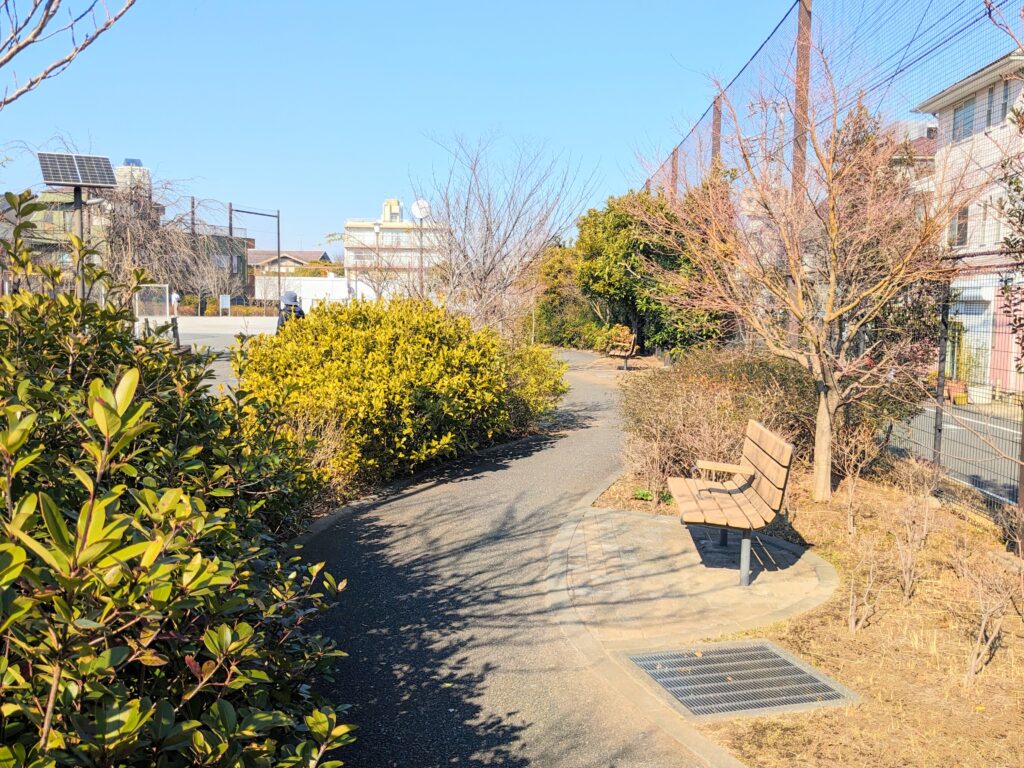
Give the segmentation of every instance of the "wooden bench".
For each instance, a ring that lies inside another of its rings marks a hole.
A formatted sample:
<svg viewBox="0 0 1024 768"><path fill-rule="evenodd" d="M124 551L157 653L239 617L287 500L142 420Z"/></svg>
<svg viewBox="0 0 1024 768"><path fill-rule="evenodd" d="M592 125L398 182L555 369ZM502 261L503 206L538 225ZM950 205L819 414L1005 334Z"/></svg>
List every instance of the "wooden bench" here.
<svg viewBox="0 0 1024 768"><path fill-rule="evenodd" d="M771 432L758 422L750 420L746 428L740 464L736 465L701 460L696 463L702 478L669 478L668 487L681 513L681 523L721 528L720 546L728 545L728 530L741 530L740 585L746 587L749 583L751 533L771 522L781 510L789 477L794 447ZM707 478L704 473L731 476L718 483Z"/></svg>
<svg viewBox="0 0 1024 768"><path fill-rule="evenodd" d="M964 382L957 380L947 381L944 385L944 401L951 403L955 403L958 395L962 395L966 397L968 393L967 387Z"/></svg>
<svg viewBox="0 0 1024 768"><path fill-rule="evenodd" d="M636 350L636 335L631 332L619 334L609 342L606 352L609 357L620 357L624 359L623 369L628 370L628 362L631 357L635 356Z"/></svg>

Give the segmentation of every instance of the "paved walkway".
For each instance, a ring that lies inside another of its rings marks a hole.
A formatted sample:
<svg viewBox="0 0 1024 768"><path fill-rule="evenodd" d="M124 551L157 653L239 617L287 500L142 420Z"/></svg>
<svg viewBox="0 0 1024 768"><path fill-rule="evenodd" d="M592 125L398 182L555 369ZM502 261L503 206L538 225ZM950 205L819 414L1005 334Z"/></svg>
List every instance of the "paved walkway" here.
<svg viewBox="0 0 1024 768"><path fill-rule="evenodd" d="M669 647L768 624L819 604L830 595L835 585L835 571L820 558L778 540L754 536L752 544L752 584L746 589L738 587L739 534L730 534L727 548L719 547L718 532L707 528L681 528L677 517L592 508L585 511L574 530L567 556L567 581L576 615L606 648L636 650Z"/></svg>
<svg viewBox="0 0 1024 768"><path fill-rule="evenodd" d="M671 768L736 764L692 730L676 710L629 675L611 647L615 606L657 588L657 574L639 575L627 592L612 592L611 572L639 563L659 540L683 561L687 554L670 542L689 538L674 521L635 517L590 517L589 499L619 471L619 441L613 371L594 366L594 357L568 352L572 389L562 410L558 434L532 438L447 467L430 476L350 508L314 527L306 539L307 556L328 561L332 573L348 579L349 587L322 626L349 653L329 694L338 702L354 702L348 718L360 724L359 742L340 756L351 766L496 766L550 768ZM576 547L596 546L593 570L580 569ZM642 531L647 544L628 544L630 520ZM758 575L753 595L768 589L769 580ZM596 556L608 542L607 563ZM570 577L576 587L577 607L573 606ZM607 598L610 614L599 604ZM690 573L701 570L690 560Z"/></svg>

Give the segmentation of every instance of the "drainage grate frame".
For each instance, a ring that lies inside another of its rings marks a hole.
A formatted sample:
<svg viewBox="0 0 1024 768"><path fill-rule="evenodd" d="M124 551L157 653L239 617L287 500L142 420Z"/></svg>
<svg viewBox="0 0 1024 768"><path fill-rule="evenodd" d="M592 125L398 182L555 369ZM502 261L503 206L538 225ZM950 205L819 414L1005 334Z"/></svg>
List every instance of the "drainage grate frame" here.
<svg viewBox="0 0 1024 768"><path fill-rule="evenodd" d="M843 706L859 700L856 694L770 642L758 641L702 644L679 650L629 655L629 659L665 691L682 705L693 717L701 719L764 715L781 712L806 710L827 706Z"/></svg>

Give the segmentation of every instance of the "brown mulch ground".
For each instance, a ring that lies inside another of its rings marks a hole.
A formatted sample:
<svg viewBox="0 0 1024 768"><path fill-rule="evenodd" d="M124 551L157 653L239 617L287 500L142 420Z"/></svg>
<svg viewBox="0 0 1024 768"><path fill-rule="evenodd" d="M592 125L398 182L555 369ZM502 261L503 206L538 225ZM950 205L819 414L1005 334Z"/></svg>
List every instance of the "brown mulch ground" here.
<svg viewBox="0 0 1024 768"><path fill-rule="evenodd" d="M856 493L857 533L851 537L846 530L847 498L842 488L830 504L813 504L806 495L807 480L798 473L793 482L787 538L804 540L838 568L842 583L831 600L817 610L747 635L770 639L858 693L862 701L849 707L758 718L747 718L702 725L701 729L753 768L788 768L792 766L875 766L890 768L909 766L1024 767L1024 624L1019 613L1024 599L1024 579L1015 605L1004 620L1002 641L990 664L970 683L965 682L968 656L977 628L976 590L962 570L966 554L974 554L969 569L979 570L1004 555L994 526L962 505L947 502L932 509L928 535L917 556L920 572L916 591L908 603L899 588L896 538L905 527L905 510L922 505L914 497L889 485L862 480ZM878 614L868 626L851 634L848 623L851 582L861 586L869 559L876 562L881 591ZM672 506L634 498L639 484L626 477L609 488L594 505L675 514Z"/></svg>

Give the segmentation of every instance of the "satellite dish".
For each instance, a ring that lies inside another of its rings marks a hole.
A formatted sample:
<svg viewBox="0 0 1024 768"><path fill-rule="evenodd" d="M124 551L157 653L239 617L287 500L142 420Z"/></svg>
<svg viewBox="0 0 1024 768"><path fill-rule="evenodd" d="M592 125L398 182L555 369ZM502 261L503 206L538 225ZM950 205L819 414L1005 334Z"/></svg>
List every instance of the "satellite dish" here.
<svg viewBox="0 0 1024 768"><path fill-rule="evenodd" d="M431 210L429 203L423 199L418 199L411 205L411 212L414 218L422 221L430 216Z"/></svg>

